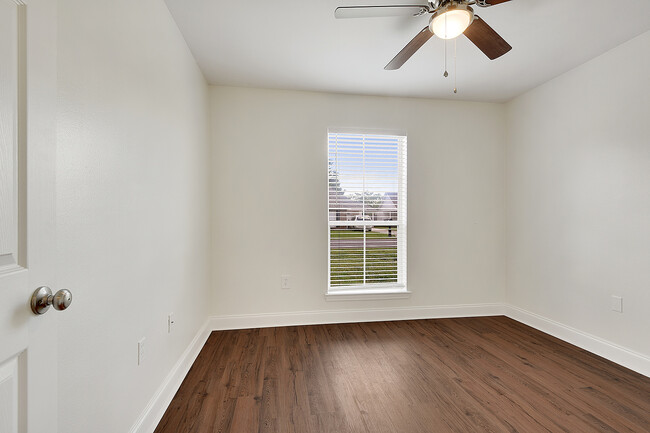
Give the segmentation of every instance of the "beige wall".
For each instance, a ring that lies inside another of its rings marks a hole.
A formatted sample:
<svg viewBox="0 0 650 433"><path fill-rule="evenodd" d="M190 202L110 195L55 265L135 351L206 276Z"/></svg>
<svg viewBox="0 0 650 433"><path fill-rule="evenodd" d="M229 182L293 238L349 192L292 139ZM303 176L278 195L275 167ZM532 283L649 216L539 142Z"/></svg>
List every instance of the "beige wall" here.
<svg viewBox="0 0 650 433"><path fill-rule="evenodd" d="M67 433L127 433L207 317L209 213L207 90L205 81L162 0L129 1L58 0L58 87L57 197L58 281L74 293L74 304L59 318L59 431ZM137 341L146 336L146 357L142 366L137 366ZM174 311L177 323L174 333L167 334L167 314Z"/></svg>
<svg viewBox="0 0 650 433"><path fill-rule="evenodd" d="M213 302L212 313L219 316L229 315L394 307L478 304L504 301L505 288L504 243L504 105L457 102L221 87L211 87L213 246L212 269ZM332 302L325 300L327 281L327 163L326 136L328 128L350 128L404 130L408 136L408 287L413 293L410 299L397 300ZM292 289L280 289L281 274L292 275Z"/></svg>
<svg viewBox="0 0 650 433"><path fill-rule="evenodd" d="M516 306L645 355L650 356L650 184L650 83L650 31L510 102L508 106L507 205L508 301ZM610 308L611 295L623 296L623 313L612 312Z"/></svg>

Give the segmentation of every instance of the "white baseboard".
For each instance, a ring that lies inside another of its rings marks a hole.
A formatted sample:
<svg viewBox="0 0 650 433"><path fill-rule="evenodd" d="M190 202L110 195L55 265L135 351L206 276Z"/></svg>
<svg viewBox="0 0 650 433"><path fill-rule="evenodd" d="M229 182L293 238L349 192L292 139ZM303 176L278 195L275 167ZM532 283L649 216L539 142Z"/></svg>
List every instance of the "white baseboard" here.
<svg viewBox="0 0 650 433"><path fill-rule="evenodd" d="M210 318L208 327L213 330L242 329L286 326L324 324L405 320L463 317L473 317L499 315L504 315L503 304L497 303L484 304L455 305L445 306L384 308L364 309L347 309L323 311L312 311L277 313L216 316Z"/></svg>
<svg viewBox="0 0 650 433"><path fill-rule="evenodd" d="M187 348L183 353L145 408L130 430L130 433L153 433L165 412L204 345L208 338L212 330L209 326L209 321L206 321Z"/></svg>
<svg viewBox="0 0 650 433"><path fill-rule="evenodd" d="M547 318L511 305L504 305L506 316L579 347L646 376L650 377L650 357L644 355L595 336Z"/></svg>

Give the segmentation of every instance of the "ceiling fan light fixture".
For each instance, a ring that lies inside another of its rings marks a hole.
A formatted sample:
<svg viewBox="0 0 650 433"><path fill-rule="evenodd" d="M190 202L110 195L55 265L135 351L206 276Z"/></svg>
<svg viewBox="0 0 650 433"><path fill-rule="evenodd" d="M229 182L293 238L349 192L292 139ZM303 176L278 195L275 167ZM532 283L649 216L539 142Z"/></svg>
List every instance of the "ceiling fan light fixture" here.
<svg viewBox="0 0 650 433"><path fill-rule="evenodd" d="M442 8L435 13L431 19L429 27L432 33L442 39L452 39L457 37L465 31L473 21L474 17L474 13L471 7L463 4L456 4L452 3Z"/></svg>

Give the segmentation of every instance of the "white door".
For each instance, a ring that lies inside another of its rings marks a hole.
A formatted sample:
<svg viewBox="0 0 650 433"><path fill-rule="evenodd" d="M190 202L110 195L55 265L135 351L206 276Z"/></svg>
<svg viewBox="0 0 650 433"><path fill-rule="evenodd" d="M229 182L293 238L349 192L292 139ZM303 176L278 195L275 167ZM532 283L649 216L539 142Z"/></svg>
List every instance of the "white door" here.
<svg viewBox="0 0 650 433"><path fill-rule="evenodd" d="M30 295L39 286L49 286L56 292L54 263L55 241L56 70L56 0L0 0L0 433L53 433L57 431L57 315L66 314L52 309L40 317L32 313L29 304Z"/></svg>

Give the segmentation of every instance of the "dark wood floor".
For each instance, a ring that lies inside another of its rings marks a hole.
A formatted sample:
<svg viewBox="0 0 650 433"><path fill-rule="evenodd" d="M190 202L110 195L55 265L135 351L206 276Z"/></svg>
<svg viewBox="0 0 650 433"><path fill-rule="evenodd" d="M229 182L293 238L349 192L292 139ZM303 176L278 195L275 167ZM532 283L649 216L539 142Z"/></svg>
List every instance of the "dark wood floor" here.
<svg viewBox="0 0 650 433"><path fill-rule="evenodd" d="M213 332L157 428L155 433L214 432L250 433L255 432L297 433L322 432L352 433L535 432L650 432L650 379L505 317L490 317L290 327Z"/></svg>

